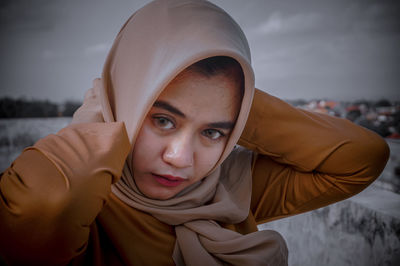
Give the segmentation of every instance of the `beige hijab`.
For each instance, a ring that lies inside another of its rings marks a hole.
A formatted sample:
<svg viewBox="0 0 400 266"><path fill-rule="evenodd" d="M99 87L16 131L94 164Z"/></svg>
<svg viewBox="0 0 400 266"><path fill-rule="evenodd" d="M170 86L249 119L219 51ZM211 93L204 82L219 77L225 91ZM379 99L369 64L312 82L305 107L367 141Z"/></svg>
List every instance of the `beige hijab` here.
<svg viewBox="0 0 400 266"><path fill-rule="evenodd" d="M132 145L145 116L158 96L170 81L185 68L202 59L213 56L229 56L237 60L243 69L245 80L245 91L238 119L222 155L212 171L201 181L191 186L169 200L155 200L145 197L137 188L132 176L131 155L127 158L121 179L112 186L112 192L128 205L151 214L162 222L175 226L177 241L172 255L176 265L219 265L223 264L246 265L287 265L287 250L284 241L276 232L264 231L243 235L221 227L218 223L236 224L246 219L249 212L251 193L251 154L239 148L233 149L243 130L251 106L254 89L254 77L250 62L250 53L247 41L241 29L227 13L218 7L206 1L198 0L158 0L146 5L130 17L117 36L106 60L101 79L95 79L93 88L86 94L84 104L74 115L73 123L101 121L107 122L124 121Z"/></svg>

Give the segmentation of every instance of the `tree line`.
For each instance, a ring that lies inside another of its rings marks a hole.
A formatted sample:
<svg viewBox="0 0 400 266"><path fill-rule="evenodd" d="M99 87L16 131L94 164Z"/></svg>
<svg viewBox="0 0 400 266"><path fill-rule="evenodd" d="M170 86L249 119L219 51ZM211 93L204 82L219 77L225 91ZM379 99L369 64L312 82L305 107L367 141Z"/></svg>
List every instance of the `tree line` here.
<svg viewBox="0 0 400 266"><path fill-rule="evenodd" d="M61 104L54 103L48 100L28 100L23 98L15 99L7 97L0 99L0 118L20 118L43 117L51 117L72 116L75 111L81 104L81 102L68 100Z"/></svg>

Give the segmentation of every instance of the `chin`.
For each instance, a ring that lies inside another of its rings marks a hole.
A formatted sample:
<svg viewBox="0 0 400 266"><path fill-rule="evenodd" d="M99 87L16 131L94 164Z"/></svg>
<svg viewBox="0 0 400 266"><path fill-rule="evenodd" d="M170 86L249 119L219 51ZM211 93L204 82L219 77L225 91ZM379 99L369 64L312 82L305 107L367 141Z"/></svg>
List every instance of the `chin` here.
<svg viewBox="0 0 400 266"><path fill-rule="evenodd" d="M153 188L145 189L147 188L142 189L139 187L138 187L141 193L145 195L147 197L151 199L158 200L167 200L174 197L180 191L173 192L175 191L170 191L168 188L167 190L169 191L165 191L166 189L160 188Z"/></svg>

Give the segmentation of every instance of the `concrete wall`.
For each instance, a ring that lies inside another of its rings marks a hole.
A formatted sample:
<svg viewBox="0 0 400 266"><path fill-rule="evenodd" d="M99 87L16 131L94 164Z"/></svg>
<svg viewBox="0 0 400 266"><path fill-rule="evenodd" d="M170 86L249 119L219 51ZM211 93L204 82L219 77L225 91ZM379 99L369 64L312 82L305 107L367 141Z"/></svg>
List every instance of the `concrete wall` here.
<svg viewBox="0 0 400 266"><path fill-rule="evenodd" d="M314 211L261 225L259 229L272 229L281 233L287 241L289 252L289 265L294 266L305 265L309 266L318 265L331 266L354 265L360 266L379 265L400 265L400 195L372 185L364 191L352 198Z"/></svg>

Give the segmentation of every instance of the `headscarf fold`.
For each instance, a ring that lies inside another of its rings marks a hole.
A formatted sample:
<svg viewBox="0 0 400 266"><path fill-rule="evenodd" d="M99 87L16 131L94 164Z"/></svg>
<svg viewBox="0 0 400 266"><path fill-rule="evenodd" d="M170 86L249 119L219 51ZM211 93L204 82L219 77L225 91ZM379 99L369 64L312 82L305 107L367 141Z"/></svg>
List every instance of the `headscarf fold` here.
<svg viewBox="0 0 400 266"><path fill-rule="evenodd" d="M275 231L262 231L243 235L228 229L222 228L219 223L236 224L245 220L249 213L251 194L251 152L241 148L233 149L244 127L251 106L254 89L254 77L250 62L250 51L245 37L240 28L226 12L209 2L200 0L158 0L150 3L132 15L124 25L115 40L104 65L102 78L94 80L94 87L86 93L84 102L74 115L72 123L124 121L132 146L145 116L160 93L175 76L187 67L204 58L215 56L229 56L240 62L245 78L245 91L237 121L219 161L206 177L185 189L173 198L166 200L156 200L148 198L139 191L132 175L132 151L126 161L121 179L112 186L112 192L127 205L145 212L149 213L159 220L175 227L176 241L172 256L177 265L221 265L225 264L244 265L287 265L287 249L283 238Z"/></svg>

